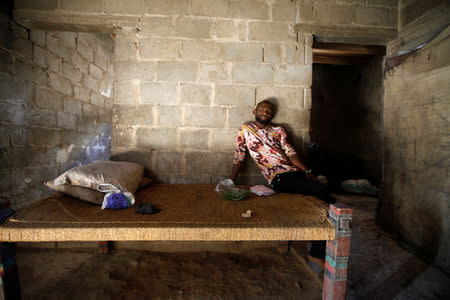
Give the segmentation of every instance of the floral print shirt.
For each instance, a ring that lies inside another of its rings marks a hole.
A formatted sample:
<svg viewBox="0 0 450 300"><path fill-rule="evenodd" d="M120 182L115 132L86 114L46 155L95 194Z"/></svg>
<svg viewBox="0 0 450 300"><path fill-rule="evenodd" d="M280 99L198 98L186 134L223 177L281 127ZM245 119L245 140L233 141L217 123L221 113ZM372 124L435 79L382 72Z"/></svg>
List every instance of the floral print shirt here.
<svg viewBox="0 0 450 300"><path fill-rule="evenodd" d="M242 125L239 130L236 145L236 151L234 157L233 163L239 163L243 161L246 155L247 150L258 165L258 167L270 185L270 183L277 174L294 171L299 171L299 169L292 164L288 157L296 154L295 149L287 142L287 135L285 131L282 127L275 126L271 126L266 129L262 129L252 122L249 122Z"/></svg>

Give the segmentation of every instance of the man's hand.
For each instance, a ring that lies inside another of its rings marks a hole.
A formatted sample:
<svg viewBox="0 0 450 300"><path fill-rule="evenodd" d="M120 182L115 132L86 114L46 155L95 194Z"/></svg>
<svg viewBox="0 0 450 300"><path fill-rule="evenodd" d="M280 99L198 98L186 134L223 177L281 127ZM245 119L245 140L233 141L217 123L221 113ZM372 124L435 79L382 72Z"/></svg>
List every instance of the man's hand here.
<svg viewBox="0 0 450 300"><path fill-rule="evenodd" d="M236 183L235 181L239 172L239 171L241 164L242 163L233 163L232 172L230 179L235 183Z"/></svg>
<svg viewBox="0 0 450 300"><path fill-rule="evenodd" d="M313 181L317 181L317 179L315 175L309 172L310 173L305 173L305 177L310 180Z"/></svg>

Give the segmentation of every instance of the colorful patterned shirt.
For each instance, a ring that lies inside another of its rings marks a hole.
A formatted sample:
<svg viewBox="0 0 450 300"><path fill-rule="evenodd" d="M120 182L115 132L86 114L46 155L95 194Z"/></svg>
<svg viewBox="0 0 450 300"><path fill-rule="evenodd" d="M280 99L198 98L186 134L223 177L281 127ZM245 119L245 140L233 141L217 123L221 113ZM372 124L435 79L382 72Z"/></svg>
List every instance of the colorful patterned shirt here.
<svg viewBox="0 0 450 300"><path fill-rule="evenodd" d="M247 150L258 165L258 167L270 185L270 183L277 174L294 171L299 171L299 169L292 164L288 157L296 154L295 149L287 142L287 135L285 131L282 127L274 126L269 127L266 129L262 129L252 122L249 122L242 125L239 130L236 145L236 150L233 163L239 163L243 161L246 155Z"/></svg>

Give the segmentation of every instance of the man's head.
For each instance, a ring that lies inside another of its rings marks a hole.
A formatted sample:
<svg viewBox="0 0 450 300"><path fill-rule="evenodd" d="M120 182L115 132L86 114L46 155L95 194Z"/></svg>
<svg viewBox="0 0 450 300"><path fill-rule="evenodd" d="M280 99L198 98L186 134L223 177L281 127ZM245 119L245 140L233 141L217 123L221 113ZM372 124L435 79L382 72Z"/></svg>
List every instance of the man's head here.
<svg viewBox="0 0 450 300"><path fill-rule="evenodd" d="M253 113L255 116L256 121L264 125L268 125L271 121L274 116L274 108L273 104L269 101L268 100L264 100L260 102L259 102L256 107L253 111Z"/></svg>

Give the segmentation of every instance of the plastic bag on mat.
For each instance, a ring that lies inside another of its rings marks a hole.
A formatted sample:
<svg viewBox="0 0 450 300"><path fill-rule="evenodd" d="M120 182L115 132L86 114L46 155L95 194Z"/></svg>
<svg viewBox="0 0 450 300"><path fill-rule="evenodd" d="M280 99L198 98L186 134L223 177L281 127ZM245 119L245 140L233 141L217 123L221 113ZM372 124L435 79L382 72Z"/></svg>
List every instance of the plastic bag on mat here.
<svg viewBox="0 0 450 300"><path fill-rule="evenodd" d="M259 196L269 196L275 194L275 191L270 188L267 187L263 185L255 185L250 188L251 192Z"/></svg>
<svg viewBox="0 0 450 300"><path fill-rule="evenodd" d="M237 201L245 199L250 195L249 191L245 189L237 188L234 183L231 179L224 179L226 180L221 180L217 185L215 189L215 191L219 193L220 194L222 198L227 199L225 200Z"/></svg>
<svg viewBox="0 0 450 300"><path fill-rule="evenodd" d="M375 186L370 183L367 179L353 179L349 180L346 180L342 182L340 188L345 191L358 194L376 195L379 193L379 189Z"/></svg>
<svg viewBox="0 0 450 300"><path fill-rule="evenodd" d="M96 188L101 192L106 192L102 204L101 209L123 209L131 207L134 205L135 201L133 194L129 192L122 192L114 186L110 184L101 184Z"/></svg>

